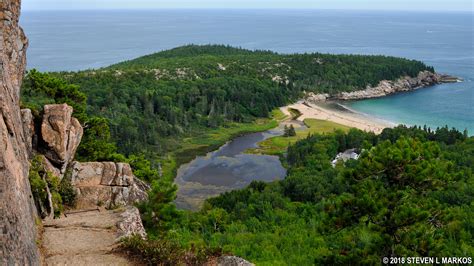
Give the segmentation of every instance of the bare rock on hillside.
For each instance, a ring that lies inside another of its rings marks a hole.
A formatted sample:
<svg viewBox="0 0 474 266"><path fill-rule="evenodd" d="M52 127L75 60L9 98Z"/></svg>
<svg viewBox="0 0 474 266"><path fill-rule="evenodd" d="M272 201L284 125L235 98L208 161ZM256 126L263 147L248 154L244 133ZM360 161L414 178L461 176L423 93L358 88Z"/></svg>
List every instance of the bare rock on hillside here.
<svg viewBox="0 0 474 266"><path fill-rule="evenodd" d="M442 83L459 82L458 78L452 76L434 73L427 71L422 71L414 78L408 76L402 77L396 80L381 80L378 85L374 87L369 86L365 89L351 92L343 92L335 95L323 94L315 94L311 92L306 94L306 100L310 102L320 102L328 100L356 100L374 98L383 97L391 94L415 90L426 87Z"/></svg>
<svg viewBox="0 0 474 266"><path fill-rule="evenodd" d="M427 71L421 71L417 77L403 77L397 80L393 81L386 80L380 81L378 85L374 87L367 87L366 89L352 92L343 92L335 96L336 99L343 100L352 100L374 98L381 97L396 93L410 91L425 87L434 85L442 82L442 76L438 74Z"/></svg>
<svg viewBox="0 0 474 266"><path fill-rule="evenodd" d="M305 97L307 101L312 102L323 102L330 98L330 95L328 94L315 94L312 92L308 92Z"/></svg>
<svg viewBox="0 0 474 266"><path fill-rule="evenodd" d="M251 263L246 260L236 256L222 256L218 258L217 263L218 266L253 266L255 265Z"/></svg>

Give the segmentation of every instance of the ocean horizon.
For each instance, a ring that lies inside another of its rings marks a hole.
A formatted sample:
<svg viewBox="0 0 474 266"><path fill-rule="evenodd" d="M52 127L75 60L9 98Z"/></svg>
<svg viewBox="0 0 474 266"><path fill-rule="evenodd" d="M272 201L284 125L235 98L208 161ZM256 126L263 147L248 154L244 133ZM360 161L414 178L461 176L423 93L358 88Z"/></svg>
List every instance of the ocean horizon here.
<svg viewBox="0 0 474 266"><path fill-rule="evenodd" d="M21 23L30 41L28 53L28 69L36 68L41 71L73 71L104 67L122 61L187 44L226 44L244 48L270 50L282 53L296 53L315 52L341 54L378 54L403 57L422 61L429 65L434 66L437 72L453 75L464 79L462 83L444 84L381 98L345 103L352 109L390 122L411 125L426 125L434 128L446 125L474 133L474 75L473 12L423 12L326 10L242 9L236 10L210 9L164 9L160 10L145 10L46 11L36 12L24 11Z"/></svg>

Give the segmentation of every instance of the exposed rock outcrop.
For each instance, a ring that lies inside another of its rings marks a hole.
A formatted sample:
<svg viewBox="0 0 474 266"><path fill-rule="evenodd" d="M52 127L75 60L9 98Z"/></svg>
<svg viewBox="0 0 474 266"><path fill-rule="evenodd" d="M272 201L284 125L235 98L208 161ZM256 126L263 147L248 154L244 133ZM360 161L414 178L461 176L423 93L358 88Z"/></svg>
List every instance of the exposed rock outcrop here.
<svg viewBox="0 0 474 266"><path fill-rule="evenodd" d="M18 24L20 12L20 0L1 0L0 5L0 110L0 265L39 265L39 254L36 244L36 227L35 222L36 214L28 178L29 167L26 140L21 115L19 103L20 88L26 64L26 49L28 45L27 39Z"/></svg>
<svg viewBox="0 0 474 266"><path fill-rule="evenodd" d="M233 256L222 256L218 258L217 263L218 266L254 266L254 264L249 262L246 260L239 257Z"/></svg>
<svg viewBox="0 0 474 266"><path fill-rule="evenodd" d="M310 92L306 94L306 100L313 102L320 102L328 100L331 96L328 94L315 94L312 92Z"/></svg>
<svg viewBox="0 0 474 266"><path fill-rule="evenodd" d="M65 105L46 105L41 124L41 133L39 137L38 151L44 171L49 172L58 177L67 178L76 191L76 209L59 219L45 219L44 247L47 264L58 265L78 264L85 265L91 264L112 265L129 265L129 260L114 251L120 238L137 234L146 239L146 233L138 209L130 205L147 199L148 185L135 177L129 164L108 162L91 162L87 163L71 162L79 145L83 131L82 127L76 119L72 117L72 107ZM97 206L109 208L125 207L111 211L103 210L99 212ZM48 210L54 209L51 201Z"/></svg>
<svg viewBox="0 0 474 266"><path fill-rule="evenodd" d="M129 164L108 162L91 162L85 163L73 162L72 167L71 184L76 188L77 194L77 208L88 208L98 206L104 206L108 208L119 206L131 205L137 202L147 200L147 195L148 185L134 176Z"/></svg>
<svg viewBox="0 0 474 266"><path fill-rule="evenodd" d="M46 188L47 200L37 201L38 212L44 217L46 226L67 227L67 236L60 230L50 230L45 234L48 249L53 250L53 254L47 254L47 263L58 264L78 262L82 264L100 262L105 264L123 262L127 263L126 259L120 258L113 254L106 254L116 246L115 242L122 237L137 234L145 238L146 234L138 209L129 205L147 199L148 185L135 177L129 164L108 162L94 162L86 163L72 162L84 131L78 120L72 117L73 108L65 104L59 105L45 105L43 117L35 122L30 110L22 110L22 119L26 142L30 143L29 150L37 163L42 164L38 173L44 178L50 173L54 176L68 179L76 191L76 208L72 215L76 217L82 217L81 221L97 227L93 230L76 228L75 219L70 219L69 215L61 218L68 220L64 222L53 221L53 207L52 194L48 186ZM98 205L108 208L125 207L116 212L100 215L107 223L109 228L103 228L103 223L94 224L94 216L77 214L94 210ZM64 246L57 244L65 241L53 239L60 236L67 238L73 237L82 238L82 243ZM91 254L71 255L62 249L76 251L83 249ZM96 245L96 248L88 249L87 240L91 240L92 246ZM84 221L84 217L91 217L92 221ZM42 125L35 129L35 125ZM61 255L54 254L59 251ZM97 233L92 231L104 231ZM100 240L94 238L105 238Z"/></svg>
<svg viewBox="0 0 474 266"><path fill-rule="evenodd" d="M120 215L120 219L116 225L118 229L118 235L117 239L119 240L125 237L129 237L133 235L139 235L145 239L147 235L142 222L139 211L136 207L128 206Z"/></svg>
<svg viewBox="0 0 474 266"><path fill-rule="evenodd" d="M421 71L418 76L413 78L406 76L394 81L384 80L379 82L379 84L375 87L368 86L366 89L352 92L343 92L336 95L320 94L308 94L306 100L313 102L318 102L328 100L356 100L374 98L383 97L392 94L402 92L410 91L442 83L453 82L458 82L457 78L447 75L438 74L427 71Z"/></svg>
<svg viewBox="0 0 474 266"><path fill-rule="evenodd" d="M83 129L79 122L76 118L72 117L73 109L72 107L65 104L44 105L44 112L41 130L42 140L47 144L48 148L41 151L50 161L60 166L61 173L64 173L68 163L72 160L79 145L83 134Z"/></svg>
<svg viewBox="0 0 474 266"><path fill-rule="evenodd" d="M337 99L346 100L351 100L373 98L381 97L396 93L401 92L409 91L433 85L439 83L441 79L440 75L432 73L427 71L424 71L419 73L417 77L413 78L407 77L401 78L395 81L390 81L386 80L382 81L375 87L369 87L364 90L352 92L344 92L336 96Z"/></svg>

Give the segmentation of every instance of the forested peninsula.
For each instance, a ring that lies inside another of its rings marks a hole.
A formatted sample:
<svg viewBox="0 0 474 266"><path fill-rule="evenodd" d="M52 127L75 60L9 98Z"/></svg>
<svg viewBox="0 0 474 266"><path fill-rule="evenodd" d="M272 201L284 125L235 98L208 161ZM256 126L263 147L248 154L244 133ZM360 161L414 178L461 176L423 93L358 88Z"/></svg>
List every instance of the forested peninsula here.
<svg viewBox="0 0 474 266"><path fill-rule="evenodd" d="M176 169L179 165L221 145L237 135L276 127L282 114L274 110L299 99L308 93L333 95L344 92L348 93L376 86L383 81L416 76L425 71L435 73L433 68L418 61L385 56L310 54L279 54L269 51L254 51L218 45L188 45L99 69L76 72L44 73L32 70L26 75L22 90L22 105L32 110L34 116L41 116L44 104L66 103L74 107L74 115L84 127L84 136L75 156L78 161L118 161L130 163L135 176L151 184L149 199L138 206L149 238L132 237L123 241L125 250L150 264L201 264L221 254L234 254L260 265L285 265L380 264L381 258L387 256L468 256L474 254L473 233L474 167L474 139L464 132L446 127L436 129L402 126L384 129L379 135L354 129L323 134L313 133L289 146L282 161L288 168L288 175L284 180L271 183L254 182L246 189L227 193L207 201L199 212L177 210L173 202L177 189L172 183ZM330 165L335 156L349 149L356 151L360 157Z"/></svg>
<svg viewBox="0 0 474 266"><path fill-rule="evenodd" d="M259 118L268 118L272 110L296 100L303 96L304 92L325 93L332 94L355 91L371 86L376 86L381 80L394 80L404 76L416 77L420 71L434 71L434 69L418 61L384 56L340 55L321 54L317 53L284 55L268 51L253 51L226 46L214 45L199 46L190 45L146 56L100 69L75 72L51 73L54 77L62 79L69 83L79 86L81 92L87 95L87 113L108 119L112 136L117 143L120 152L130 154L144 151L161 154L181 148L180 139L198 134L209 128L225 127L231 123L247 123ZM23 97L24 103L37 101L40 94L31 93L31 84L27 76ZM48 96L43 97L42 103L48 102Z"/></svg>

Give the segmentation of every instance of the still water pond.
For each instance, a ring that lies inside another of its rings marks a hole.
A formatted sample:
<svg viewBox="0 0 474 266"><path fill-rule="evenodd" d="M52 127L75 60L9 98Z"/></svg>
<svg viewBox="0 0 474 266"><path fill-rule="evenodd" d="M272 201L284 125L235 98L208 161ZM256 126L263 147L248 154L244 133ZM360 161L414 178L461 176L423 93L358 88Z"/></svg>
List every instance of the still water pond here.
<svg viewBox="0 0 474 266"><path fill-rule="evenodd" d="M198 157L189 163L183 165L178 169L175 183L179 186L176 202L177 208L193 210L197 210L206 199L218 195L227 191L244 188L254 180L269 182L282 179L286 176L286 169L282 166L278 157L276 156L245 154L244 151L251 148L257 148L259 142L272 137L282 135L283 131L281 127L269 131L250 134L239 137L227 143L214 152L209 153L205 156Z"/></svg>

